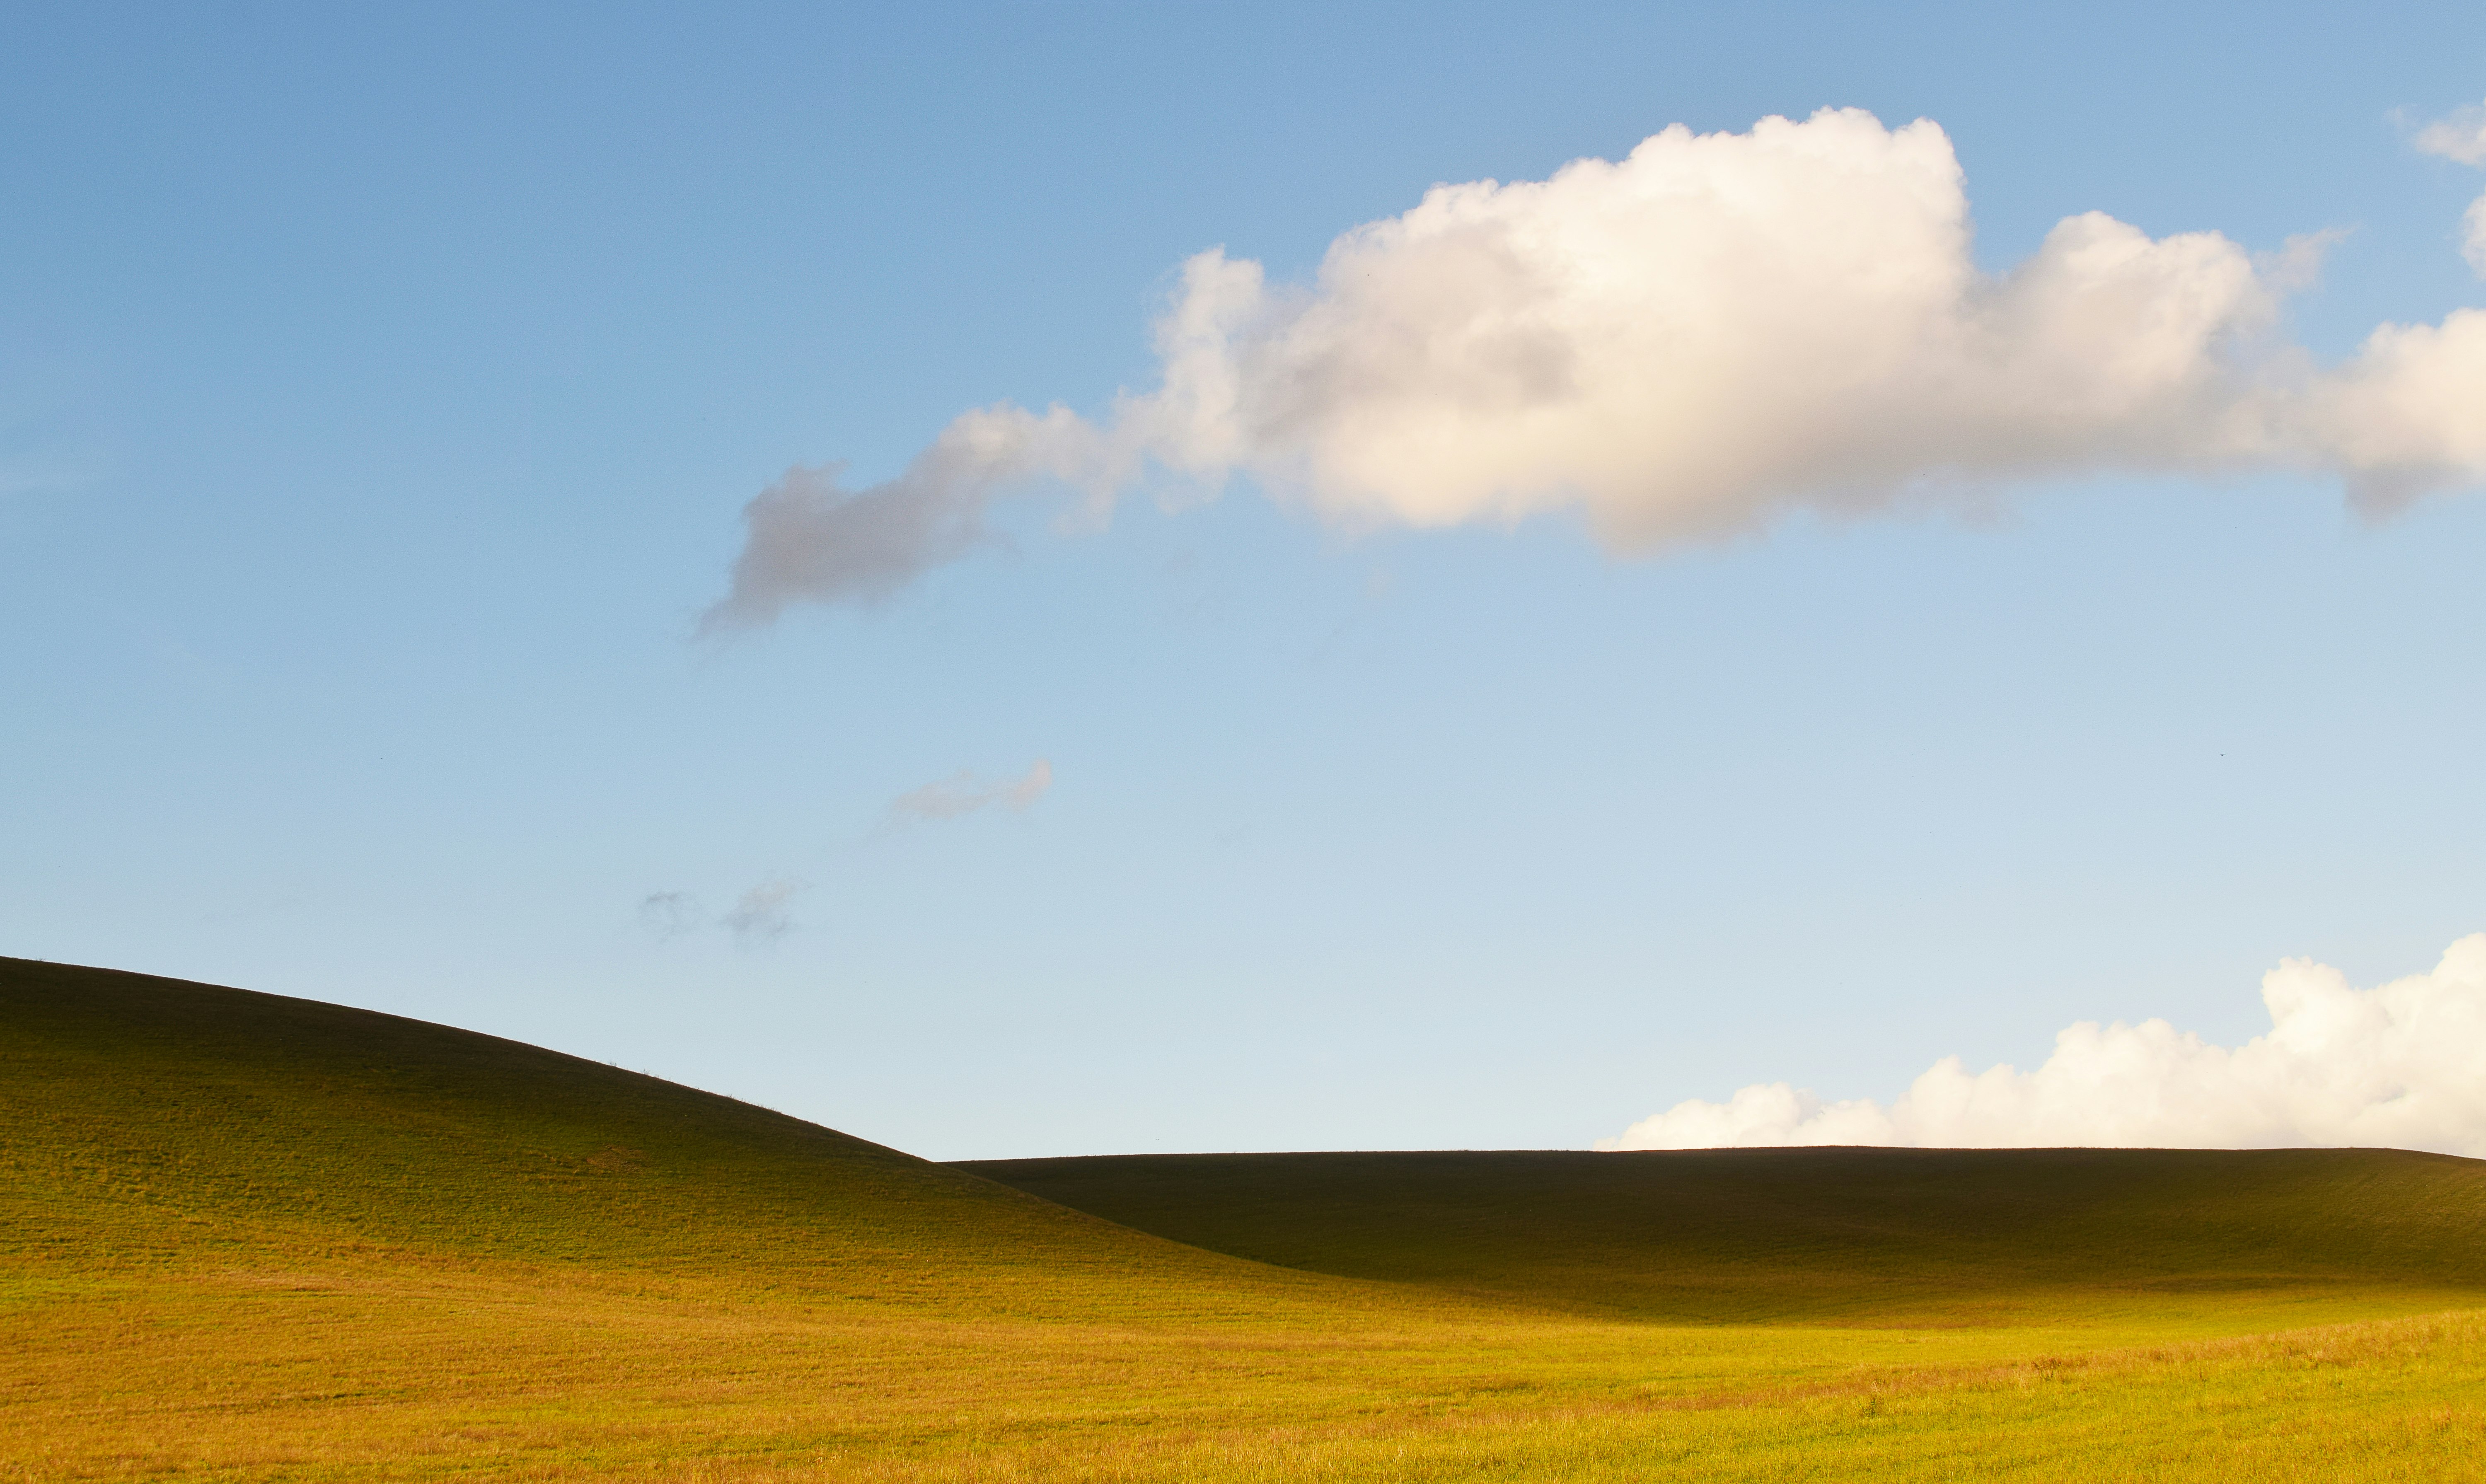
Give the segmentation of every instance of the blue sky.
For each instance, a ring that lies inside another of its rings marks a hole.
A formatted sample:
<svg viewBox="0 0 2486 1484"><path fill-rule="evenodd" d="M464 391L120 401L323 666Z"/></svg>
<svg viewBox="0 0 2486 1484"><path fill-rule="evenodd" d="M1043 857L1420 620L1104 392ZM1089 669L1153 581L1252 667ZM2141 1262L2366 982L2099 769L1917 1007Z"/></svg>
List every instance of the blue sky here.
<svg viewBox="0 0 2486 1484"><path fill-rule="evenodd" d="M1101 527L1041 489L994 509L995 538L874 604L808 604L720 643L692 640L743 541L742 505L797 462L889 480L962 411L1006 399L1096 416L1158 376L1148 330L1188 257L1216 246L1301 285L1340 233L1411 209L1436 181L1533 180L1681 123L1705 133L1836 105L1939 122L1957 150L1986 270L2028 260L2060 218L2099 209L2154 235L2217 230L2253 253L2341 230L2285 332L2328 362L2374 329L2486 305L2459 234L2486 175L2412 147L2415 128L2486 97L2486 18L2473 8L2110 8L2003 17L1982 7L1158 8L430 8L402 17L246 5L23 9L0 69L0 949L310 996L497 1031L737 1094L936 1158L1185 1148L1583 1146L1674 1102L1782 1079L1834 1097L1892 1095L1937 1056L2034 1064L2069 1022L2160 1017L2229 1045L2263 1029L2258 976L2289 955L2335 964L2360 985L2418 971L2485 921L2486 503L2450 489L2383 521L2354 513L2328 474L2045 474L1971 511L1775 517L1731 538L1615 553L1574 510L1430 530L1344 526L1236 478L1215 501L1125 498ZM1042 760L1050 787L942 819L898 804L927 785L1022 781Z"/></svg>

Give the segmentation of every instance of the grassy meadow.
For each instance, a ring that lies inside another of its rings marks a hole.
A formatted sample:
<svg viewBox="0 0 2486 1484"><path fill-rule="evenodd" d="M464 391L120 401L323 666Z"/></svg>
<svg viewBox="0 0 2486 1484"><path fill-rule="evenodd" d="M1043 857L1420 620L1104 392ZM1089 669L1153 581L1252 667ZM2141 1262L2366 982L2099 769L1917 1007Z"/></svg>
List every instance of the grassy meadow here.
<svg viewBox="0 0 2486 1484"><path fill-rule="evenodd" d="M2486 1163L2379 1151L1765 1151L1603 1156L1561 1153L1140 1157L936 1165L751 1106L533 1047L334 1005L64 966L0 959L0 1479L2486 1479Z"/></svg>

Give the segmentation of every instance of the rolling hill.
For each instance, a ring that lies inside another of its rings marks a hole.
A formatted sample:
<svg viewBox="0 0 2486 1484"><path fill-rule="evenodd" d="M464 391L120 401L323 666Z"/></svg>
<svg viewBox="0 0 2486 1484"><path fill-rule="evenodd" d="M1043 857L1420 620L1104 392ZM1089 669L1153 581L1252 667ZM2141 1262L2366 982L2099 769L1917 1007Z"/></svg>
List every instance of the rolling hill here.
<svg viewBox="0 0 2486 1484"><path fill-rule="evenodd" d="M738 1278L881 1298L1111 1306L1142 1283L1167 1299L1184 1286L1267 1291L1276 1273L1167 1243L953 1169L752 1105L551 1051L428 1023L302 1000L87 968L0 959L0 1252L22 1264L102 1269L284 1254L414 1253Z"/></svg>
<svg viewBox="0 0 2486 1484"><path fill-rule="evenodd" d="M2480 1164L2367 1150L2262 1153L1787 1151L1651 1156L1546 1153L1133 1157L941 1166L763 1109L532 1046L336 1005L99 970L0 958L0 1479L394 1480L1224 1480L2203 1479L2477 1478L2486 1442Z"/></svg>

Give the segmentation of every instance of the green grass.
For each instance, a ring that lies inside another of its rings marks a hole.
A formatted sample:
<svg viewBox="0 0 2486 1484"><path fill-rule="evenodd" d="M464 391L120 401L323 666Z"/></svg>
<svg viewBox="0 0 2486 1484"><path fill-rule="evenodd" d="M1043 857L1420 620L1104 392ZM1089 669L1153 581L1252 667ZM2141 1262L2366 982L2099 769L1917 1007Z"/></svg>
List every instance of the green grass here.
<svg viewBox="0 0 2486 1484"><path fill-rule="evenodd" d="M1240 1268L1092 1220L998 1185L754 1106L534 1047L429 1024L298 1000L70 967L0 960L0 1248L27 1264L69 1263L83 1271L266 1250L402 1250L655 1272L730 1272L825 1291L898 1297L939 1277L992 1290L1070 1291L1091 1274L1115 1293L1130 1274Z"/></svg>
<svg viewBox="0 0 2486 1484"><path fill-rule="evenodd" d="M2257 1155L1796 1151L1720 1155L1341 1155L1105 1159L945 1168L751 1106L533 1047L331 1005L84 969L0 959L0 1479L1404 1479L2480 1478L2486 1437L2480 1163L2371 1151Z"/></svg>
<svg viewBox="0 0 2486 1484"><path fill-rule="evenodd" d="M1557 1151L1133 1156L963 1163L954 1167L1177 1242L1295 1269L1517 1300L1591 1314L1683 1322L1979 1322L2251 1310L2443 1306L2486 1290L2486 1162L2388 1150L1944 1150L1797 1148L1600 1154Z"/></svg>

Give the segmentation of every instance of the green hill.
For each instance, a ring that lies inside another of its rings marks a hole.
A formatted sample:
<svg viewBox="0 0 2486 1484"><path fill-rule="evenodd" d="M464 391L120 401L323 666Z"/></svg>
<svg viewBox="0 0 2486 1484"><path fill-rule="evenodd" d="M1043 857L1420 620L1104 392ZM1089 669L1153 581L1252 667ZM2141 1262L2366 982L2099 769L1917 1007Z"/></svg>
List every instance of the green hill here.
<svg viewBox="0 0 2486 1484"><path fill-rule="evenodd" d="M954 1301L970 1290L1075 1303L1085 1278L1119 1293L1134 1279L1257 1284L1275 1275L1146 1237L996 1184L767 1110L546 1050L446 1027L326 1003L99 970L0 958L0 1251L22 1263L101 1268L266 1255L390 1250L799 1283L807 1288Z"/></svg>
<svg viewBox="0 0 2486 1484"><path fill-rule="evenodd" d="M1557 1152L1128 1156L936 1165L777 1113L540 1048L339 1005L97 970L0 958L0 1252L94 1269L254 1250L390 1250L711 1275L948 1303L983 1290L1072 1305L1140 1289L1302 1287L1272 1268L1590 1314L1694 1321L1845 1321L1975 1306L1989 1320L2057 1313L2069 1299L2097 1313L2180 1298L2486 1293L2486 1162L2381 1150L2187 1151L1788 1149L1611 1155Z"/></svg>
<svg viewBox="0 0 2486 1484"><path fill-rule="evenodd" d="M2322 1481L2475 1477L2486 1414L2486 1315L2481 1248L2479 1163L2366 1151L2226 1154L1801 1150L1689 1155L1298 1155L1073 1160L942 1167L759 1108L531 1046L335 1005L90 969L0 959L0 1479L416 1480L1269 1480L2124 1479Z"/></svg>
<svg viewBox="0 0 2486 1484"><path fill-rule="evenodd" d="M1846 1321L1975 1306L1989 1320L2056 1314L2069 1299L2099 1314L2179 1298L2486 1293L2486 1162L2382 1150L2188 1151L1789 1149L1611 1155L1557 1152L1126 1156L937 1165L763 1109L521 1043L332 1004L98 970L0 958L0 1253L94 1269L262 1250L391 1250L710 1275L952 1304L973 1290L1074 1306L1142 1290L1301 1288L1271 1268L1589 1314L1694 1321Z"/></svg>
<svg viewBox="0 0 2486 1484"><path fill-rule="evenodd" d="M1563 1152L1321 1153L1109 1157L966 1163L954 1167L1175 1241L1300 1270L1558 1305L1582 1312L1696 1320L1853 1320L1928 1310L2058 1316L2068 1301L2101 1316L2191 1296L2233 1303L2391 1290L2450 1300L2486 1293L2486 1162L2389 1150L1948 1150L1793 1148L1616 1154Z"/></svg>

